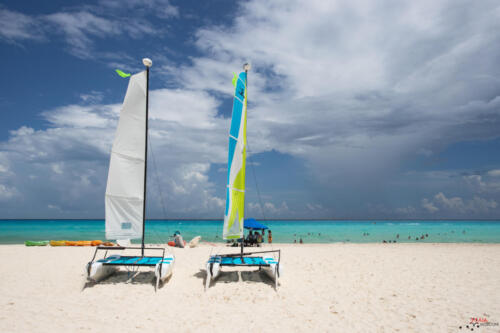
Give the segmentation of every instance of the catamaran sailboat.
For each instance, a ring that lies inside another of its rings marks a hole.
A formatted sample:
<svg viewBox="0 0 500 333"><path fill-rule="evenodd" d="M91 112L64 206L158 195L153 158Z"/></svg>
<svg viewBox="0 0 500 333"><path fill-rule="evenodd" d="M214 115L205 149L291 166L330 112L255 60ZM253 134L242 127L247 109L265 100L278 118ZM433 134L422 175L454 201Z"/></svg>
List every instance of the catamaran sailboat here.
<svg viewBox="0 0 500 333"><path fill-rule="evenodd" d="M86 265L87 281L97 282L116 272L119 267L124 267L137 269L141 267L155 268L156 289L159 283L171 275L175 259L174 255L166 255L165 248L151 247L145 247L146 180L147 168L148 122L149 86L149 70L152 64L151 59L145 58L143 62L145 70L130 77L128 87L123 104L112 149L105 198L105 217L106 239L116 240L120 246L100 246L96 248L93 259ZM114 252L119 250L140 250L140 255L135 256L115 254L107 256L109 252ZM141 239L141 247L130 246L130 239ZM161 251L161 256L146 256L145 251ZM96 260L97 253L105 250L104 258Z"/></svg>
<svg viewBox="0 0 500 333"><path fill-rule="evenodd" d="M247 124L247 91L249 64L245 64L241 73L232 80L235 90L233 105L231 125L229 135L228 170L228 177L226 193L226 204L223 231L223 240L241 240L241 252L236 254L218 254L210 256L206 266L207 273L205 291L209 286L211 281L219 275L222 266L245 267L257 267L264 270L274 281L276 290L278 285L278 279L281 274L282 268L280 264L280 250L264 251L244 253L243 235L244 223L246 155L247 145L246 128ZM265 254L261 256L252 256L256 254Z"/></svg>

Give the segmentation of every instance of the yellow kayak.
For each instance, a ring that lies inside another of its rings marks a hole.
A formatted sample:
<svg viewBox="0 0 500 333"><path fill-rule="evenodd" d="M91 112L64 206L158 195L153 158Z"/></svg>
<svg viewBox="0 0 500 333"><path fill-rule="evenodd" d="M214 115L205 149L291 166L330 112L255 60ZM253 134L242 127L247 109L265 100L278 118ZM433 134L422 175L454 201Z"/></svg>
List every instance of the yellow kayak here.
<svg viewBox="0 0 500 333"><path fill-rule="evenodd" d="M76 246L90 246L92 245L92 241L77 241L76 244Z"/></svg>
<svg viewBox="0 0 500 333"><path fill-rule="evenodd" d="M92 246L94 241L88 241L80 240L78 241L65 241L65 245L68 246Z"/></svg>
<svg viewBox="0 0 500 333"><path fill-rule="evenodd" d="M64 240L50 240L49 244L52 246L66 246L66 241Z"/></svg>

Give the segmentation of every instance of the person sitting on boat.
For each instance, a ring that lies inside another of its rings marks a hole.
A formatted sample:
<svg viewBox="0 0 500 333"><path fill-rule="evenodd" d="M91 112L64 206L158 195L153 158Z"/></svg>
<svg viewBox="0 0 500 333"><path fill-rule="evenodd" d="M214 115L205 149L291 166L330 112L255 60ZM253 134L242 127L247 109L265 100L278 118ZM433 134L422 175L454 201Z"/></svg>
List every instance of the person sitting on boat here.
<svg viewBox="0 0 500 333"><path fill-rule="evenodd" d="M263 241L263 237L262 234L261 234L257 232L256 233L256 243L259 247L260 245Z"/></svg>
<svg viewBox="0 0 500 333"><path fill-rule="evenodd" d="M248 235L245 241L245 244L244 245L248 246L252 246L253 238L253 234L252 230L250 230Z"/></svg>
<svg viewBox="0 0 500 333"><path fill-rule="evenodd" d="M177 247L184 248L185 246L183 238L178 230L174 234L174 238L175 246Z"/></svg>

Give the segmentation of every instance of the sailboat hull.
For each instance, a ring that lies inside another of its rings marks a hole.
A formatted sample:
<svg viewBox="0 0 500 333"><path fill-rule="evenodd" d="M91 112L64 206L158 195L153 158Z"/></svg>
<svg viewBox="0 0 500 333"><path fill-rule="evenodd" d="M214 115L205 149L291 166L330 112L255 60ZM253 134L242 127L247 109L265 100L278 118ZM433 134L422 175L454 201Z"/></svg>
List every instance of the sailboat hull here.
<svg viewBox="0 0 500 333"><path fill-rule="evenodd" d="M118 271L117 267L109 266L105 265L101 262L96 262L88 263L86 268L87 274L87 279L88 281L97 283Z"/></svg>
<svg viewBox="0 0 500 333"><path fill-rule="evenodd" d="M206 291L209 287L212 280L218 277L221 268L219 263L215 262L217 263L207 263L206 270L207 274L205 284L205 289Z"/></svg>
<svg viewBox="0 0 500 333"><path fill-rule="evenodd" d="M269 263L269 266L265 266L261 269L275 282L275 287L277 290L278 285L278 281L281 276L282 278L283 270L283 265L277 262L274 258L270 257L265 257L264 260Z"/></svg>
<svg viewBox="0 0 500 333"><path fill-rule="evenodd" d="M206 268L206 272L205 291L209 288L211 281L219 275L221 270L221 266L231 266L252 267L257 267L269 276L275 283L275 287L277 290L279 278L282 276L283 271L283 267L279 260L272 257L256 257L242 256L244 257L229 255L224 256L212 256L207 263Z"/></svg>
<svg viewBox="0 0 500 333"><path fill-rule="evenodd" d="M173 271L173 266L175 262L175 260L174 256L166 256L165 259L170 259L170 263L163 262L161 265L160 263L156 264L155 269L155 275L157 280L160 281L164 282L167 278L171 276Z"/></svg>

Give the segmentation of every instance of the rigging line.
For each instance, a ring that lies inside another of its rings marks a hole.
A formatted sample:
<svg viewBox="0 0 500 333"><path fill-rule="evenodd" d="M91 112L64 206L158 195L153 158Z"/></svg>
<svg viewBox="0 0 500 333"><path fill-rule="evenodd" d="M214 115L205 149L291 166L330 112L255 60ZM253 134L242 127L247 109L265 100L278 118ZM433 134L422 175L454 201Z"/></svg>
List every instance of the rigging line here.
<svg viewBox="0 0 500 333"><path fill-rule="evenodd" d="M262 200L258 184L254 167L254 162L253 162L250 154L249 153L248 158L250 161L250 163L249 163L251 167L257 194L259 202L259 207L260 205L262 215L264 220L266 220L265 214L264 211L264 207L262 203ZM248 150L250 153L250 147L248 143L248 139L247 140L247 144Z"/></svg>
<svg viewBox="0 0 500 333"><path fill-rule="evenodd" d="M166 220L166 211L164 202L163 193L161 187L160 180L158 174L157 166L155 157L152 146L152 141L150 137L150 134L148 132L149 149L153 163L154 174L156 178L156 181L158 185L159 195L160 193L160 199L163 215ZM153 229L153 233L159 238L160 243L164 243L164 240L159 234L156 230ZM167 233L170 234L170 233L168 226L168 222L167 225Z"/></svg>
<svg viewBox="0 0 500 333"><path fill-rule="evenodd" d="M262 203L262 198L260 192L254 167L254 162L252 161L251 154L249 154L248 157L252 171L253 176L257 194L259 202L259 204L264 221L267 221L264 210L264 206ZM250 148L248 141L248 137L246 142L248 149L249 153L251 151ZM271 249L274 250L273 243L271 243ZM263 244L265 240L263 238ZM270 228L267 232L269 233Z"/></svg>
<svg viewBox="0 0 500 333"><path fill-rule="evenodd" d="M247 158L250 160L250 163L255 184L258 198L259 199L259 203L264 221L266 221L266 219L264 211L264 207L262 203L262 199L256 176L255 170L253 164L254 164L251 157L250 153ZM245 86L246 100L248 104L248 75L246 71L246 75L245 79L246 79ZM245 141L247 150L249 152L251 151L248 141L248 137L247 136ZM274 250L273 244L271 242L271 249ZM248 112L247 108L245 108L245 112ZM264 238L262 241L263 241L264 244ZM244 239L242 239L243 243Z"/></svg>

